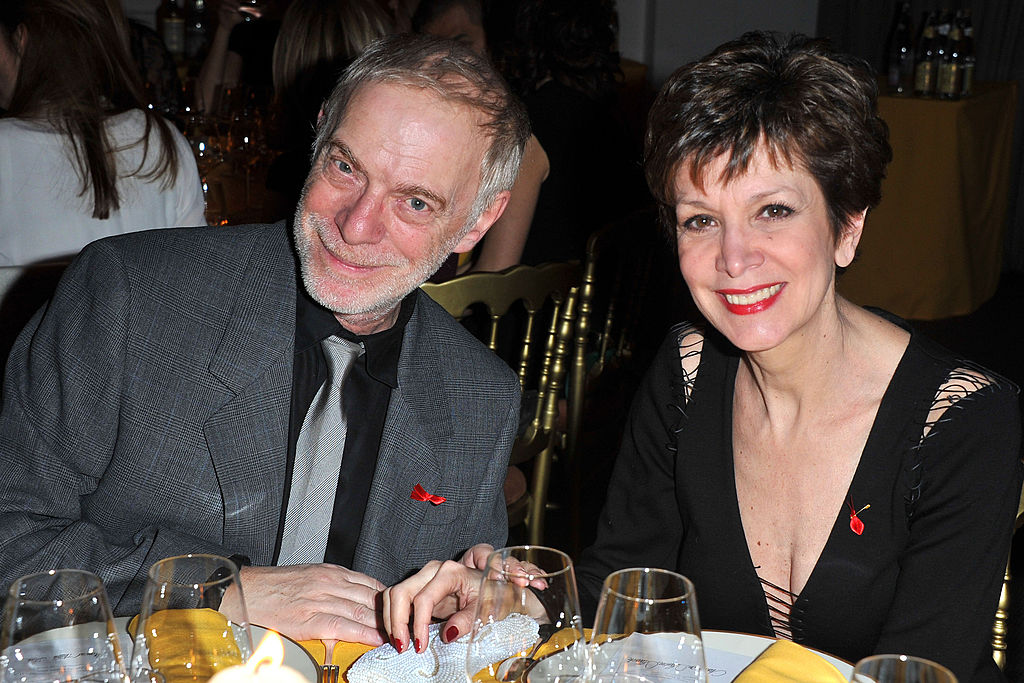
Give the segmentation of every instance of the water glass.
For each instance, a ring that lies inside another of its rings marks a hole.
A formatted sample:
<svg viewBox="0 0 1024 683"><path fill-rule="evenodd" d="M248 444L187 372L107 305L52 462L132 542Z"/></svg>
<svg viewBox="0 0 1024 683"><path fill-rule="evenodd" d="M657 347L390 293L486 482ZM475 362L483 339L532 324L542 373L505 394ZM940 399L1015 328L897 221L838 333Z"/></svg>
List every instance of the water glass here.
<svg viewBox="0 0 1024 683"><path fill-rule="evenodd" d="M167 683L204 683L221 670L245 663L252 656L253 646L239 575L236 566L228 559L220 556L195 554L168 558L155 563L149 570L137 626L134 631L134 642L130 671L133 679L161 674ZM232 617L222 613L219 608L229 593L232 606Z"/></svg>
<svg viewBox="0 0 1024 683"><path fill-rule="evenodd" d="M586 672L586 655L575 575L571 559L562 551L538 546L516 546L493 551L488 558L480 586L475 620L469 637L466 670L470 681L528 681L537 683L575 680Z"/></svg>
<svg viewBox="0 0 1024 683"><path fill-rule="evenodd" d="M107 595L99 577L91 572L72 569L60 569L27 575L13 582L8 592L0 638L0 679L4 683L68 683L87 680L93 683L123 683L128 679Z"/></svg>
<svg viewBox="0 0 1024 683"><path fill-rule="evenodd" d="M957 683L956 677L946 667L927 659L907 655L883 654L868 657L860 660L855 665L851 679L851 683Z"/></svg>
<svg viewBox="0 0 1024 683"><path fill-rule="evenodd" d="M603 585L590 642L591 667L588 680L615 680L620 674L637 675L652 680L687 681L693 683L704 683L707 674L693 584L684 576L667 570L650 568L631 568L614 572L607 577Z"/></svg>

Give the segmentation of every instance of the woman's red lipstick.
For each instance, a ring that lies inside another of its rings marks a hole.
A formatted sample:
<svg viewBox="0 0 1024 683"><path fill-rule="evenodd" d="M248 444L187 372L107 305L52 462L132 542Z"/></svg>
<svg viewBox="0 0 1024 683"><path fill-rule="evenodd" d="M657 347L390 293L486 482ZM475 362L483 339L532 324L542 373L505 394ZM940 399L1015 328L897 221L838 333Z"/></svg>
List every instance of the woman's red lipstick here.
<svg viewBox="0 0 1024 683"><path fill-rule="evenodd" d="M772 283L770 284L758 285L744 290L728 289L717 290L717 294L721 297L728 311L738 315L751 315L762 311L775 304L786 283Z"/></svg>

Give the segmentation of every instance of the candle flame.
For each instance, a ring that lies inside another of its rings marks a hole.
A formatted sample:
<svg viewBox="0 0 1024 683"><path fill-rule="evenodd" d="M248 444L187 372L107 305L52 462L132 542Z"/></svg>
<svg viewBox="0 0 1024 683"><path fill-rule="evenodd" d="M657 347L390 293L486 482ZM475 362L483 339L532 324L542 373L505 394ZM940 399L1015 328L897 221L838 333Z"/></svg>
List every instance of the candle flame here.
<svg viewBox="0 0 1024 683"><path fill-rule="evenodd" d="M265 665L274 668L278 667L282 664L284 656L284 646L283 641L279 635L273 631L269 630L251 657L246 664L246 668L250 673L254 673Z"/></svg>

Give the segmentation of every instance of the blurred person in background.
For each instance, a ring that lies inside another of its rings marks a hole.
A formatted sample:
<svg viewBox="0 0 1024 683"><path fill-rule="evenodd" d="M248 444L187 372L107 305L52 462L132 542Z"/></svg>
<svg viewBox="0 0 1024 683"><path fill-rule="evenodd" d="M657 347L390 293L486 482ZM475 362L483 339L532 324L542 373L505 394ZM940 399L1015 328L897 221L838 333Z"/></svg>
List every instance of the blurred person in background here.
<svg viewBox="0 0 1024 683"><path fill-rule="evenodd" d="M274 102L280 113L280 145L283 151L273 162L268 172L267 187L285 196L290 206L296 205L310 167L316 122L323 103L328 99L341 73L369 42L393 32L391 18L375 0L294 0L286 11L273 53Z"/></svg>
<svg viewBox="0 0 1024 683"><path fill-rule="evenodd" d="M631 145L617 116L616 92L621 75L616 47L617 17L613 0L522 0L517 8L513 40L499 47L498 65L527 108L533 130L550 161L550 172L540 191L529 235L522 256L522 263L535 265L548 261L583 259L588 234L648 200L640 170L639 145Z"/></svg>
<svg viewBox="0 0 1024 683"><path fill-rule="evenodd" d="M216 6L216 26L205 58L199 72L195 105L202 111L214 112L227 106L221 99L223 89L238 86L245 86L262 98L263 94L269 95L272 88L272 58L274 47L289 0L262 0L257 14L239 12L239 0L218 0Z"/></svg>
<svg viewBox="0 0 1024 683"><path fill-rule="evenodd" d="M195 162L185 138L163 118L143 105L139 75L128 51L128 28L118 6L105 0L5 0L0 5L0 107L7 110L0 120L0 265L19 265L68 257L99 237L157 227L205 224L203 195Z"/></svg>
<svg viewBox="0 0 1024 683"><path fill-rule="evenodd" d="M501 217L492 227L473 255L468 254L461 266L457 257L451 257L431 280L438 283L449 279L464 270L494 272L519 264L527 241L541 188L550 171L548 156L535 135L531 135L527 144L517 180L505 211ZM413 30L458 42L484 57L490 57L485 29L484 11L480 0L420 0L412 19Z"/></svg>

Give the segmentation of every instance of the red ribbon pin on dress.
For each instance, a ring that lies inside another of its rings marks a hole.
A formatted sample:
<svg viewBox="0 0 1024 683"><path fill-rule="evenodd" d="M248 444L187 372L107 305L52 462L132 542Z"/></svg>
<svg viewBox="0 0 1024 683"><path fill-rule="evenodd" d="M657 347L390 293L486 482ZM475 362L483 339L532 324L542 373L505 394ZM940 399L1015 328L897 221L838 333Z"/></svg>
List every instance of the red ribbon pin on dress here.
<svg viewBox="0 0 1024 683"><path fill-rule="evenodd" d="M423 501L427 501L435 505L438 505L446 501L445 497L428 493L420 484L416 484L413 489L410 498L414 500Z"/></svg>
<svg viewBox="0 0 1024 683"><path fill-rule="evenodd" d="M858 517L859 513L870 508L870 504L866 505L859 510L855 510L852 500L852 494L848 502L850 510L850 527L853 532L858 535L862 535L865 526L862 520Z"/></svg>

